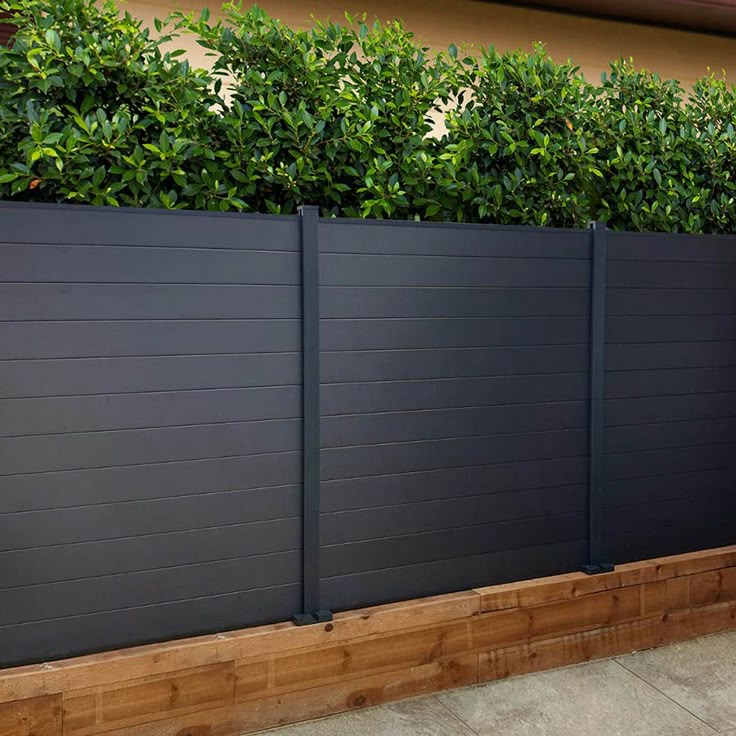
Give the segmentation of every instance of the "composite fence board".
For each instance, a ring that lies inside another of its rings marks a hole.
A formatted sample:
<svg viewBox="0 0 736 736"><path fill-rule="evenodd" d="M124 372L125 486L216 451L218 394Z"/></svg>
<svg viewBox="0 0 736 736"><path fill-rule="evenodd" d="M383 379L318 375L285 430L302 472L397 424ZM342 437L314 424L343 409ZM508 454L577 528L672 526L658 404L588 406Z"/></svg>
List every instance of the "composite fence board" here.
<svg viewBox="0 0 736 736"><path fill-rule="evenodd" d="M649 556L682 552L732 541L726 529L736 522L736 499L732 483L736 465L736 392L736 252L730 239L692 236L609 233L609 258L606 396L606 463L608 467L606 493L606 537L613 561L627 561Z"/></svg>
<svg viewBox="0 0 736 736"><path fill-rule="evenodd" d="M293 352L299 341L300 327L298 319L198 320L130 320L108 321L92 319L86 321L27 322L17 321L0 323L0 360L105 357L128 357L258 353L271 352Z"/></svg>
<svg viewBox="0 0 736 736"><path fill-rule="evenodd" d="M127 246L85 246L14 244L5 242L2 246L3 278L6 283L23 282L83 283L102 284L112 283L159 284L185 284L195 282L199 284L239 284L245 277L252 285L295 285L299 283L299 265L293 253L285 252L237 250L167 248Z"/></svg>
<svg viewBox="0 0 736 736"><path fill-rule="evenodd" d="M2 589L69 580L70 570L76 578L97 577L242 557L266 556L282 552L298 537L300 524L299 489L292 486L289 494L294 500L294 517L242 523L234 513L227 524L204 526L191 530L191 518L184 524L170 524L174 527L185 526L182 530L166 531L159 529L142 535L68 541L53 541L51 536L44 546L0 551L0 565L3 569ZM115 515L110 513L107 528L113 526L115 535L127 526L140 533L133 519L127 524L115 524ZM64 521L63 515L48 513L46 522L58 524ZM142 511L150 516L158 511L151 503L141 504ZM251 498L235 495L240 509L251 504ZM31 524L17 524L18 532L36 528ZM197 512L201 513L203 504L198 504ZM70 514L74 523L81 521ZM208 499L209 507L217 502ZM101 526L100 537L106 528ZM275 493L275 502L281 501Z"/></svg>
<svg viewBox="0 0 736 736"><path fill-rule="evenodd" d="M682 342L623 343L607 345L606 354L606 365L609 371L682 368L732 366L734 353L736 349L736 340L708 341L695 340Z"/></svg>
<svg viewBox="0 0 736 736"><path fill-rule="evenodd" d="M470 436L488 436L499 434L548 431L585 428L587 419L584 400L543 404L522 404L481 407L463 407L415 412L393 412L356 415L351 414L324 417L322 423L323 447L327 448L363 444L442 439L451 436L457 437L471 431Z"/></svg>
<svg viewBox="0 0 736 736"><path fill-rule="evenodd" d="M300 380L299 353L291 352L230 355L208 355L112 358L80 358L73 361L62 359L0 361L0 399L29 399L72 396L76 398L89 395L127 395L129 399L140 393L190 391L210 399L219 395L211 389L230 390L257 387L299 387Z"/></svg>
<svg viewBox="0 0 736 736"><path fill-rule="evenodd" d="M286 584L261 589L243 590L232 593L222 593L191 599L169 601L156 605L141 605L119 610L89 613L63 618L16 624L0 628L4 664L42 660L49 657L60 657L73 646L75 655L149 641L161 641L231 628L243 619L244 610L248 612L257 620L281 620L287 615L279 612L292 610L299 599L299 584ZM48 642L45 648L40 649L39 642Z"/></svg>
<svg viewBox="0 0 736 736"><path fill-rule="evenodd" d="M283 386L204 390L190 389L185 391L141 392L4 399L0 399L0 438L27 435L96 432L115 430L144 430L192 425L237 424L247 415L249 423L293 419L293 408L300 392L300 386ZM261 425L267 432L269 426L279 426L274 423ZM286 449L299 449L292 445ZM244 426L235 429L249 430Z"/></svg>
<svg viewBox="0 0 736 736"><path fill-rule="evenodd" d="M442 300L438 300L435 289L423 287L376 287L356 289L349 286L324 286L321 295L321 314L323 318L342 319L368 318L372 319L395 318L535 317L575 316L586 310L589 296L587 288L538 288L507 287L485 288L442 287Z"/></svg>
<svg viewBox="0 0 736 736"><path fill-rule="evenodd" d="M529 403L536 404L586 400L587 396L586 374L569 372L483 377L463 377L376 382L358 382L326 384L322 385L322 408L323 416L350 414L368 414L373 412L406 411L466 407L477 405L486 406ZM365 354L364 362L369 364L369 357Z"/></svg>
<svg viewBox="0 0 736 736"><path fill-rule="evenodd" d="M547 572L579 552L586 533L586 497L588 320L590 261L587 232L556 232L553 242L544 241L542 230L521 244L515 231L405 224L377 226L378 239L366 237L364 229L323 220L320 231L322 316L322 571L326 605L340 608L388 600L400 580L406 586L400 597L457 589L481 579L508 579L494 566L511 550L538 546L538 554L547 558ZM555 477L541 470L569 457L570 461ZM442 561L455 558L454 579ZM550 512L543 534L537 516ZM344 295L349 307L341 313L338 299Z"/></svg>
<svg viewBox="0 0 736 736"><path fill-rule="evenodd" d="M522 376L532 368L535 374L553 373L583 374L587 371L588 357L588 345L554 345L550 346L518 346L487 348L480 347L463 349L451 348L442 349L386 350L372 353L370 361L365 361L363 351L323 351L321 355L321 379L324 386L331 383L359 383L363 382L432 379L441 379L451 375L455 378L471 378L512 375ZM329 388L323 388L323 392L329 394Z"/></svg>
<svg viewBox="0 0 736 736"><path fill-rule="evenodd" d="M468 556L446 557L439 561L431 560L422 563L329 577L322 580L323 595L337 609L366 604L382 598L397 600L431 595L439 592L472 587L478 579L486 579L501 583L532 577L540 577L554 574L561 569L570 570L577 569L586 553L586 542L581 539L550 544L532 542L532 546L516 547L506 550Z"/></svg>
<svg viewBox="0 0 736 736"><path fill-rule="evenodd" d="M4 515L0 517L0 552L11 550L35 550L52 546L111 541L117 539L169 535L173 544L178 534L194 530L215 529L237 525L248 534L252 529L242 529L243 525L254 525L275 519L288 521L299 516L299 486L293 485L218 494L209 493L178 497L112 504L99 504ZM113 560L113 564L121 564L121 560ZM6 582L4 576L0 588Z"/></svg>
<svg viewBox="0 0 736 736"><path fill-rule="evenodd" d="M178 211L169 213L143 208L84 208L84 216L80 217L80 207L43 205L43 214L38 206L7 203L2 207L3 225L3 242L12 243L75 245L126 245L181 248L196 248L295 251L300 251L298 219L294 218L241 214L216 214L217 225L212 214L188 211Z"/></svg>
<svg viewBox="0 0 736 736"><path fill-rule="evenodd" d="M301 581L301 416L299 231L297 218L261 218L48 207L35 214L24 208L4 207L0 307L0 568L13 571L0 576L0 664L36 660L289 618L297 606Z"/></svg>
<svg viewBox="0 0 736 736"><path fill-rule="evenodd" d="M646 424L665 421L699 420L703 419L736 416L736 392L728 391L724 392L711 392L704 394L689 394L643 396L625 399L609 399L605 404L608 427L626 426L630 424L633 416L639 423Z"/></svg>
<svg viewBox="0 0 736 736"><path fill-rule="evenodd" d="M4 512L19 512L133 502L214 493L227 493L235 491L284 486L301 483L301 452L279 453L274 463L274 455L240 455L231 457L198 459L171 463L148 464L84 469L72 471L36 473L21 475L2 476L3 502Z"/></svg>
<svg viewBox="0 0 736 736"><path fill-rule="evenodd" d="M24 321L57 321L89 319L92 314L96 320L237 319L290 319L298 312L299 287L278 285L197 284L101 283L2 283L0 287L0 314L16 314L18 319Z"/></svg>

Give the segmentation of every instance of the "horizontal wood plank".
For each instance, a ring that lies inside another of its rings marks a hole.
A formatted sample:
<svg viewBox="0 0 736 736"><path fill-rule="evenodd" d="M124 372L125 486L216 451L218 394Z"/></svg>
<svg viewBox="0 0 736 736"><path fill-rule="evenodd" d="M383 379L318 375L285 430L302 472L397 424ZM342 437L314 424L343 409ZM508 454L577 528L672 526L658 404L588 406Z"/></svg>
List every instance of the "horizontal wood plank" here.
<svg viewBox="0 0 736 736"><path fill-rule="evenodd" d="M0 736L62 736L62 718L61 695L45 696L0 704Z"/></svg>
<svg viewBox="0 0 736 736"><path fill-rule="evenodd" d="M249 733L273 727L430 693L477 683L477 655L465 655L460 657L346 682L340 682L259 700L256 708L252 703L243 703L225 708L132 728L108 732L110 736L180 736L184 734L214 736L231 736Z"/></svg>
<svg viewBox="0 0 736 736"><path fill-rule="evenodd" d="M170 675L143 678L136 681L120 683L75 692L64 696L64 733L76 736L88 736L117 728L127 727L224 706L233 703L235 679L232 662L179 671Z"/></svg>

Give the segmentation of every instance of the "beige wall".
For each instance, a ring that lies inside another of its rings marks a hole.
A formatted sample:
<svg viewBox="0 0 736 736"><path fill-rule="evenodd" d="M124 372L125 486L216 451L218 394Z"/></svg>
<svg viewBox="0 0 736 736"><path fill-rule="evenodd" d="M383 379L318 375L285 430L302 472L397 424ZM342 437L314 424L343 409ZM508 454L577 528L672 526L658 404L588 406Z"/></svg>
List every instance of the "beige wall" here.
<svg viewBox="0 0 736 736"><path fill-rule="evenodd" d="M664 77L675 77L688 86L710 68L717 71L725 70L729 78L736 81L736 39L610 21L606 21L473 0L439 0L424 2L417 0L260 0L259 5L271 14L294 27L306 28L311 25L311 16L339 21L346 10L354 14L365 12L381 19L400 18L426 44L436 49L444 49L451 41L457 44L492 45L502 49L530 48L536 40L546 43L549 53L558 60L572 59L592 81L597 81L610 60L620 56L633 57L636 65L654 70ZM172 9L197 10L206 5L213 10L220 5L219 0L130 0L122 6L148 21L157 16L162 18ZM204 51L189 40L187 44L193 62L200 65L207 63Z"/></svg>

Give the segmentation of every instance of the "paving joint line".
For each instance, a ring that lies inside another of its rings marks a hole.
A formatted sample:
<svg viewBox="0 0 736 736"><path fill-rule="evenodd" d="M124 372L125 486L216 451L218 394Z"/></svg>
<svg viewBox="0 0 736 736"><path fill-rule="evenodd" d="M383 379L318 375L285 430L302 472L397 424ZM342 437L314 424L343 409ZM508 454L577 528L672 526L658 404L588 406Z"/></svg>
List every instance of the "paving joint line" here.
<svg viewBox="0 0 736 736"><path fill-rule="evenodd" d="M721 733L713 726L694 713L656 686L646 680L637 673L626 666L617 659L612 657L611 661L618 665L627 672L631 674L641 682L663 696L680 709L691 715L708 728L715 734L719 734Z"/></svg>
<svg viewBox="0 0 736 736"><path fill-rule="evenodd" d="M468 731L475 736L479 736L478 732L476 731L456 713L451 708L441 701L437 695L433 695L432 698L456 720L468 730ZM458 690L477 688L478 682L477 684L464 687L465 688L458 688Z"/></svg>

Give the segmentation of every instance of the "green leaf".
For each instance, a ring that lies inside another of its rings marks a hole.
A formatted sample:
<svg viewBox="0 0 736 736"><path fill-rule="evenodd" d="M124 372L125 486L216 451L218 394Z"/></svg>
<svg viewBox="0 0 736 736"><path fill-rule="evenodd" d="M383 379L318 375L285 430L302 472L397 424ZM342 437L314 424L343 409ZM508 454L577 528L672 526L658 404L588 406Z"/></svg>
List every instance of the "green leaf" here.
<svg viewBox="0 0 736 736"><path fill-rule="evenodd" d="M48 29L45 33L45 38L48 44L57 52L61 50L61 40L59 35L57 31L53 29Z"/></svg>

